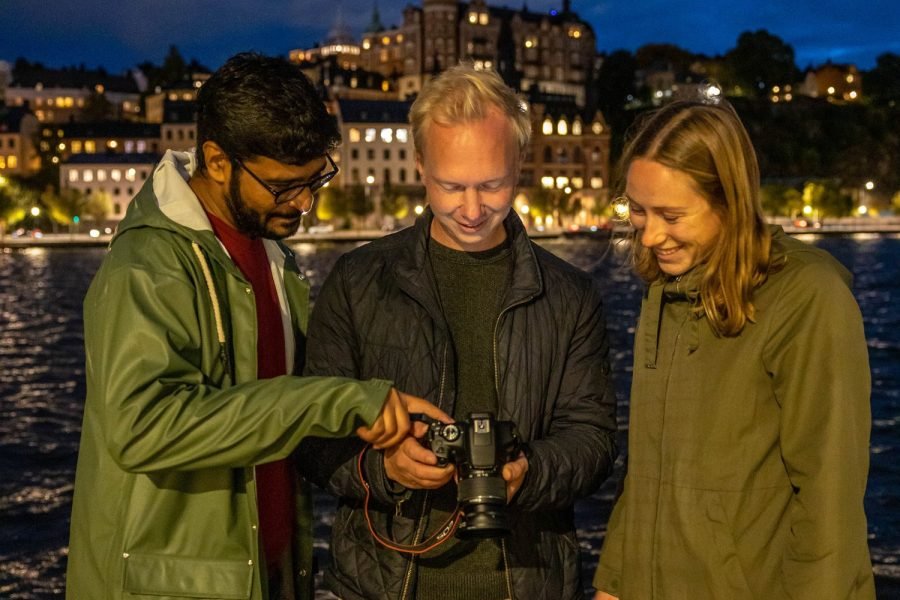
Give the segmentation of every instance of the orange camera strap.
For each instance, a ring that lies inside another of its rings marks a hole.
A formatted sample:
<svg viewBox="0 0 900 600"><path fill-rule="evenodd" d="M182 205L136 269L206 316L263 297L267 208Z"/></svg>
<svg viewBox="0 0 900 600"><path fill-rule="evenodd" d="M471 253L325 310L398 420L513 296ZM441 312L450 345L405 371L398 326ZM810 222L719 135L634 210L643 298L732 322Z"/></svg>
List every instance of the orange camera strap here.
<svg viewBox="0 0 900 600"><path fill-rule="evenodd" d="M421 555L437 547L453 537L463 514L458 506L446 521L434 532L419 544L401 544L381 536L376 532L369 513L369 504L371 496L370 487L364 476L363 463L365 454L370 446L367 445L360 453L357 460L357 470L360 481L366 491L364 503L364 514L370 533L379 544L394 551L416 555Z"/></svg>

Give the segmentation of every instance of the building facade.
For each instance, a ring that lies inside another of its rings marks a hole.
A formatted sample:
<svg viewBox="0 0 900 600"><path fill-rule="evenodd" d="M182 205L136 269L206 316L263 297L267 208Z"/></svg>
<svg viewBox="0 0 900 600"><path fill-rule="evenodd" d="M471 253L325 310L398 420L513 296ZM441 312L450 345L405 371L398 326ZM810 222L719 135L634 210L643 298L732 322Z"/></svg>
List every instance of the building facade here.
<svg viewBox="0 0 900 600"><path fill-rule="evenodd" d="M35 115L23 107L16 107L6 108L0 107L0 175L29 176L40 169L40 158L36 150L34 140L36 139L39 123Z"/></svg>

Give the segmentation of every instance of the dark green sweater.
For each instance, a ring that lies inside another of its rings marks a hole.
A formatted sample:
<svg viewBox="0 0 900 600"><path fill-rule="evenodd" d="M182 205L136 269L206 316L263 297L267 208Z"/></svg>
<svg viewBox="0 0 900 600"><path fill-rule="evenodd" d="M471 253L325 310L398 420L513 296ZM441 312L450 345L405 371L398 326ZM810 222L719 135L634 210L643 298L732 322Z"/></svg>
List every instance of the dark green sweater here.
<svg viewBox="0 0 900 600"><path fill-rule="evenodd" d="M470 253L449 249L431 240L429 250L444 315L449 327L454 348L456 369L456 394L453 415L457 420L467 419L471 412L490 412L497 415L497 397L494 378L493 335L504 295L509 287L512 262L508 242L484 252ZM476 598L487 600L507 598L504 584L502 552L498 540L460 540L455 538L420 559L416 595L417 600L472 600ZM429 522L433 529L445 521L456 505L456 484L450 483L434 493L434 500Z"/></svg>

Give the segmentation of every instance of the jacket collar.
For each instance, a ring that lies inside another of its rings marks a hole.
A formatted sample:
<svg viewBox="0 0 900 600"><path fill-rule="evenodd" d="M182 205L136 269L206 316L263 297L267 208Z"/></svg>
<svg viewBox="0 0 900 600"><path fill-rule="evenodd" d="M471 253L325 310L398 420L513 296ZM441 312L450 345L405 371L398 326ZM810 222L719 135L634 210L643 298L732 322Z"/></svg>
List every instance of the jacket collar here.
<svg viewBox="0 0 900 600"><path fill-rule="evenodd" d="M430 265L428 249L433 214L429 206L416 221L408 245L408 252L402 253L394 268L401 289L421 303L433 314L441 314L436 283ZM522 223L515 211L511 209L503 223L509 237L513 260L513 271L511 283L503 302L503 309L525 302L539 295L543 289L543 281L534 249Z"/></svg>

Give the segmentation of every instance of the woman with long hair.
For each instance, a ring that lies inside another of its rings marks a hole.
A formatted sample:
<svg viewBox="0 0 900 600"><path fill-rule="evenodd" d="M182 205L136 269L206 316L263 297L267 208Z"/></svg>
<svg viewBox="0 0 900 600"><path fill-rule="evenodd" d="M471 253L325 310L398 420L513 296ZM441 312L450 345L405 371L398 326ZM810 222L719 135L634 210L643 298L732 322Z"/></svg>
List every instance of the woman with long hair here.
<svg viewBox="0 0 900 600"><path fill-rule="evenodd" d="M871 382L861 314L851 291L851 274L826 252L788 237L780 228L766 225L759 198L759 170L750 138L730 104L720 102L674 102L649 116L626 146L621 165L632 233L630 238L635 270L647 284L635 337L627 467L623 490L614 508L594 581L598 599L680 599L875 598L863 502L868 469Z"/></svg>

